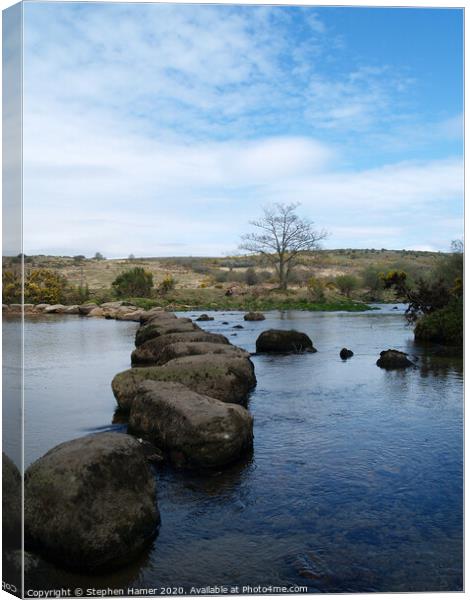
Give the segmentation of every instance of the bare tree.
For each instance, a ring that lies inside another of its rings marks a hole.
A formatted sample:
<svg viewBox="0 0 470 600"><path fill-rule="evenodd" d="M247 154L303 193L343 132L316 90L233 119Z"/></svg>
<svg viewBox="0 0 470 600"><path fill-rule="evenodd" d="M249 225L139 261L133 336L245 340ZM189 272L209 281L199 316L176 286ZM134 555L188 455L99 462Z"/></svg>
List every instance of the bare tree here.
<svg viewBox="0 0 470 600"><path fill-rule="evenodd" d="M264 208L264 215L259 219L249 223L259 230L243 236L240 249L255 254L260 254L268 260L275 267L281 289L287 289L289 276L293 268L298 265L306 254L318 249L320 241L327 237L327 232L323 230L319 231L314 230L312 222L298 216L295 212L299 205L295 203L287 204L277 203L269 207Z"/></svg>

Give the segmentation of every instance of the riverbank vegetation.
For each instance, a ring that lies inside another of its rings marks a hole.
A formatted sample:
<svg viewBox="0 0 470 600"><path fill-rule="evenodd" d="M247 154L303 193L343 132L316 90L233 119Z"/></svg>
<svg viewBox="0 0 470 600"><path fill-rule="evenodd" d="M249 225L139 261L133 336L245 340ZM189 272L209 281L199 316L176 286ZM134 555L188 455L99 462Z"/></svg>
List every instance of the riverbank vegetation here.
<svg viewBox="0 0 470 600"><path fill-rule="evenodd" d="M261 255L220 257L216 258L198 257L148 258L106 259L98 252L99 257L87 258L82 255L72 257L60 256L25 256L24 261L26 281L25 302L44 302L72 304L90 301L100 304L117 298L129 300L145 308L158 305L175 310L198 309L268 310L273 309L338 310L364 310L369 302L397 302L393 289L385 289L380 274L396 271L405 271L410 285L431 273L447 254L416 251L399 251L368 249L341 249L337 250L318 250L304 256L302 262L290 271L287 290L279 289L279 280L274 268ZM21 302L21 257L4 258L3 289L3 302L7 304ZM132 289L133 283L126 291L124 283L135 269L142 269L147 279L152 276L152 286L147 286L144 292ZM27 284L34 281L38 270L51 273L50 286L40 286L45 291L42 296ZM48 287L53 294L45 293Z"/></svg>
<svg viewBox="0 0 470 600"><path fill-rule="evenodd" d="M406 315L409 322L415 324L415 340L421 342L431 342L453 347L461 348L463 344L463 247L461 242L455 241L452 245L452 252L439 258L428 276L420 278L412 283L405 271L391 271L382 277L385 287L394 290L397 299L408 304Z"/></svg>

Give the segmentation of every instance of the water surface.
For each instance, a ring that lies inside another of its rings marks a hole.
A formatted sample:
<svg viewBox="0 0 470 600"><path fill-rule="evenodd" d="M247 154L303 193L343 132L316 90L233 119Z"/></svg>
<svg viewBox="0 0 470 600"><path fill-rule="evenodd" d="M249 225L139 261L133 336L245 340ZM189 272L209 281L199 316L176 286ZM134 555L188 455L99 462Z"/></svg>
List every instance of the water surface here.
<svg viewBox="0 0 470 600"><path fill-rule="evenodd" d="M139 562L116 574L90 577L45 569L43 577L53 577L57 585L109 587L208 586L220 585L307 586L309 592L462 590L462 361L432 357L429 351L415 346L401 311L388 307L369 313L313 313L297 311L268 313L266 321L245 323L240 312L212 313L216 320L200 324L207 330L227 334L233 343L254 352L257 334L270 327L302 330L310 335L318 353L287 356L253 356L258 382L248 404L254 418L254 453L227 470L208 475L181 473L165 467L157 472L162 528L152 548ZM26 464L30 463L56 444L94 431L126 428L112 424L115 402L109 385L114 374L128 367L137 324L57 315L29 320L25 326ZM409 353L418 366L402 372L387 372L374 365L381 350L394 347ZM354 350L354 357L345 363L338 356L343 345ZM179 313L193 317L200 313Z"/></svg>

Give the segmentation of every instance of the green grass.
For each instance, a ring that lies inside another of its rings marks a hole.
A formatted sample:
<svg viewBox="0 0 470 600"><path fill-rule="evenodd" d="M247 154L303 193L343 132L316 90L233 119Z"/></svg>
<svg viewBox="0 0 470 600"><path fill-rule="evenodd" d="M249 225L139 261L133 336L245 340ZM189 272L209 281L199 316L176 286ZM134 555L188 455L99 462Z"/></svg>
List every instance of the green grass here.
<svg viewBox="0 0 470 600"><path fill-rule="evenodd" d="M226 297L220 294L214 294L212 290L181 290L158 299L132 298L127 299L140 308L147 310L154 307L159 306L173 310L240 310L247 311L254 310L258 311L281 310L340 311L357 312L369 310L374 310L370 306L364 303L347 299L334 299L320 303L295 295L288 297L281 297L277 296L264 298L255 298L247 296Z"/></svg>

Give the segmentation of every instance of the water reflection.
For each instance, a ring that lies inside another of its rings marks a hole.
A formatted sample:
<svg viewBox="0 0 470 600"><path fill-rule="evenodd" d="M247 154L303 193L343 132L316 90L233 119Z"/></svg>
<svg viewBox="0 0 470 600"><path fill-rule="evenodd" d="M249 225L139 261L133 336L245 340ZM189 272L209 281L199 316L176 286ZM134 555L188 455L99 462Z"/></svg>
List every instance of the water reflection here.
<svg viewBox="0 0 470 600"><path fill-rule="evenodd" d="M234 341L253 353L257 334L270 327L302 330L311 337L318 353L292 356L253 356L258 382L248 402L254 418L254 450L252 456L222 472L188 473L165 467L156 468L162 524L159 535L147 557L119 574L90 578L53 571L53 581L120 586L123 581L140 586L177 585L307 585L312 592L457 590L462 588L462 365L458 360L432 357L426 349L416 346L399 310L360 314L326 314L299 312L269 313L265 322L243 322L243 313L212 313L216 320L201 324L208 330L229 335L234 325L243 325ZM104 427L126 428L125 420L113 415L116 405L109 385L115 373L128 367L136 324L69 317L27 324L28 353L26 462L35 459L57 443ZM375 365L381 349L394 348L416 355L417 368L388 373ZM341 361L338 351L345 345L355 352L351 360Z"/></svg>

